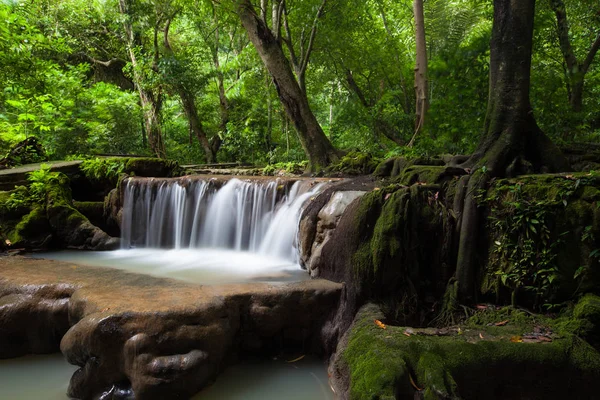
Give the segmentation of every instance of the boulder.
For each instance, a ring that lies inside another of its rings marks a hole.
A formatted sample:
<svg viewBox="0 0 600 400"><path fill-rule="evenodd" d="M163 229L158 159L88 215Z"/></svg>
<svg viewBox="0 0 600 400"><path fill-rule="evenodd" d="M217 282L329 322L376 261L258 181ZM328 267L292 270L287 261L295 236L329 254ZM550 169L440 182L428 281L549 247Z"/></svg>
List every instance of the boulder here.
<svg viewBox="0 0 600 400"><path fill-rule="evenodd" d="M79 399L96 399L107 393L116 398L154 399L188 398L213 381L219 372L243 354L275 355L283 349L315 354L323 354L323 328L337 308L342 285L322 280L315 280L286 284L266 284L260 283L213 286L199 286L173 280L129 273L117 269L86 267L53 261L20 257L0 257L0 297L6 306L1 309L0 349L4 349L23 333L28 332L28 343L46 343L45 351L55 350L61 335L60 348L68 361L80 367L72 376L68 396ZM26 345L4 355L10 357L25 354L38 347ZM41 310L52 317L33 319L41 315L34 310Z"/></svg>
<svg viewBox="0 0 600 400"><path fill-rule="evenodd" d="M600 377L600 354L587 343L574 335L553 333L531 323L502 322L500 326L474 323L442 329L424 328L419 329L387 325L379 306L368 304L360 309L352 325L340 342L330 370L333 384L340 397L353 400L366 399L517 399L562 399L566 398L593 399L597 397L595 385Z"/></svg>

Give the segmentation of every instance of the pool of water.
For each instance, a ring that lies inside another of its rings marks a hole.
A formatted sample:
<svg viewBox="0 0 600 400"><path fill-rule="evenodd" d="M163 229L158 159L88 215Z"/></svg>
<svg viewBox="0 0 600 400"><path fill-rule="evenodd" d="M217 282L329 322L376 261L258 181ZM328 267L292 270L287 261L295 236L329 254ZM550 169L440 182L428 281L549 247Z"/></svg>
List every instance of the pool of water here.
<svg viewBox="0 0 600 400"><path fill-rule="evenodd" d="M53 259L83 265L115 268L137 273L149 274L155 276L172 278L200 284L215 284L257 282L288 282L309 279L307 272L301 269L299 265L288 260L251 252L215 249L179 249L175 250L157 249L131 249L102 252L80 251L64 251L32 254L33 257Z"/></svg>
<svg viewBox="0 0 600 400"><path fill-rule="evenodd" d="M69 399L66 395L70 378L77 368L67 363L64 357L60 354L28 356L0 361L0 399L21 400L62 400Z"/></svg>
<svg viewBox="0 0 600 400"><path fill-rule="evenodd" d="M335 398L329 387L325 365L320 360L306 358L292 363L282 360L258 361L246 362L230 367L220 375L215 383L192 398L194 400L303 400L331 400ZM70 377L77 367L68 364L61 354L30 356L0 361L0 399L15 400L67 400L66 394Z"/></svg>
<svg viewBox="0 0 600 400"><path fill-rule="evenodd" d="M246 362L230 367L219 376L214 384L194 396L191 400L327 400L336 399L329 385L327 371L323 362L309 357L298 362L290 363L284 360L258 361Z"/></svg>

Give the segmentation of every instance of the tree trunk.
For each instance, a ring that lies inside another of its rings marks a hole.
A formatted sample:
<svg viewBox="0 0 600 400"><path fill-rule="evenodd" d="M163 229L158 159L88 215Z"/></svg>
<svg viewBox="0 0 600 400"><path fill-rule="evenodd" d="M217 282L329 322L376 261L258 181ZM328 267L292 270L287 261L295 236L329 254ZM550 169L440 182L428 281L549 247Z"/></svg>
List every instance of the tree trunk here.
<svg viewBox="0 0 600 400"><path fill-rule="evenodd" d="M216 158L203 127L197 112L194 98L190 93L180 88L179 93L183 108L189 123L190 129L195 135L200 143L205 153L207 163L215 163Z"/></svg>
<svg viewBox="0 0 600 400"><path fill-rule="evenodd" d="M560 151L539 128L534 118L529 96L532 43L535 0L494 0L494 18L491 42L489 93L488 106L483 135L476 151L463 166L472 168L473 172L469 180L462 212L456 277L459 282L459 290L463 299L470 299L475 293L475 256L478 246L479 228L482 222L476 201L474 197L481 190L485 190L491 177L514 176L524 173L541 172L556 172L568 170L568 164Z"/></svg>
<svg viewBox="0 0 600 400"><path fill-rule="evenodd" d="M175 90L180 98L184 112L188 120L190 132L189 144L192 144L192 137L195 136L198 140L205 153L206 161L208 163L214 163L216 160L216 154L208 140L208 137L204 129L200 118L197 111L194 95L180 82L176 81L173 85ZM163 33L164 47L166 54L167 54L175 59L175 54L170 44L169 37L169 32L172 19L168 19L165 25Z"/></svg>
<svg viewBox="0 0 600 400"><path fill-rule="evenodd" d="M427 52L425 32L424 21L423 0L414 0L413 4L415 25L416 49L415 81L414 85L416 98L415 117L415 132L408 145L410 148L414 143L416 136L424 127L426 116L429 106L428 96L427 57Z"/></svg>
<svg viewBox="0 0 600 400"><path fill-rule="evenodd" d="M595 56L600 49L600 32L599 34L582 61L578 60L570 40L569 33L570 28L565 5L563 0L550 0L550 5L555 14L557 23L557 33L560 47L566 67L565 68L569 99L569 103L575 112L580 112L583 108L583 94L585 77Z"/></svg>
<svg viewBox="0 0 600 400"><path fill-rule="evenodd" d="M288 116L294 124L303 148L309 159L309 168L311 172L319 172L332 162L339 158L338 153L326 136L309 106L307 97L302 91L298 82L295 77L289 62L284 53L279 42L261 19L257 15L250 0L238 0L237 12L249 37L270 74L276 87L280 99Z"/></svg>
<svg viewBox="0 0 600 400"><path fill-rule="evenodd" d="M124 16L124 20L123 24L126 35L126 39L127 49L133 69L133 80L140 97L140 103L144 114L143 118L144 126L150 148L155 155L160 158L165 158L166 154L164 144L162 138L162 132L160 120L160 115L162 104L161 93L153 94L150 90L144 89L142 79L138 71L138 63L134 49L141 43L136 43L136 39L133 30L127 0L119 0L119 5L120 13Z"/></svg>
<svg viewBox="0 0 600 400"><path fill-rule="evenodd" d="M573 111L577 112L581 112L583 109L583 103L584 81L584 76L580 74L574 75L571 76L571 83L570 85L571 91L569 95L569 102Z"/></svg>
<svg viewBox="0 0 600 400"><path fill-rule="evenodd" d="M136 84L138 87L140 98L140 102L143 109L145 129L147 133L148 142L151 150L158 158L166 158L166 152L162 137L162 131L160 119L160 114L162 107L162 100L156 100L153 95Z"/></svg>

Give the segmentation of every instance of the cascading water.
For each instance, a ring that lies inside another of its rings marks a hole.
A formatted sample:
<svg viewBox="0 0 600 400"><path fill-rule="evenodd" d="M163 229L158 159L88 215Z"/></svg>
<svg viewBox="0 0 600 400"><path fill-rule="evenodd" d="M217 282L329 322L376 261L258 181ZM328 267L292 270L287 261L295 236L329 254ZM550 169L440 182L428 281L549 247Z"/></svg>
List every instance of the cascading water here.
<svg viewBox="0 0 600 400"><path fill-rule="evenodd" d="M219 188L213 181L197 180L175 180L129 179L125 189L122 226L122 248L138 247L188 249L209 248L230 249L264 254L296 262L297 258L296 242L301 209L305 202L319 191L322 185L311 181L296 181L288 191L279 181L243 181L233 178Z"/></svg>

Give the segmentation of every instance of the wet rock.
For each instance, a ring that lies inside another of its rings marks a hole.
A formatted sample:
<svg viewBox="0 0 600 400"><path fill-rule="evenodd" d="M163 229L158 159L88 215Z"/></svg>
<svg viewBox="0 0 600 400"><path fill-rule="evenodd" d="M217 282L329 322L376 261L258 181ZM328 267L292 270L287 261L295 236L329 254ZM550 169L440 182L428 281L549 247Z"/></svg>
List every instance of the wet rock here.
<svg viewBox="0 0 600 400"><path fill-rule="evenodd" d="M214 286L189 285L182 282L129 273L120 270L77 266L66 263L17 257L0 258L0 293L8 308L0 306L1 313L9 309L8 317L2 316L2 325L18 327L17 313L27 326L18 333L26 330L34 337L48 335L47 330L56 328L52 322L32 330L31 311L48 297L26 297L48 287L67 287L71 289L62 301L59 315L63 318L56 335L52 335L54 350L68 323L71 327L62 338L60 348L70 363L80 366L73 376L69 387L69 397L80 399L147 399L188 398L215 379L216 375L240 355L255 352L262 355L287 349L316 354L323 352L323 327L338 306L342 285L322 280L315 280L289 284L268 284L260 283ZM4 349L11 339L10 335L0 335L0 349ZM6 356L16 356L30 352L29 348L24 347Z"/></svg>
<svg viewBox="0 0 600 400"><path fill-rule="evenodd" d="M320 263L321 251L326 243L330 240L339 220L349 204L366 193L365 191L344 191L334 193L329 201L319 212L317 216L316 232L314 236L314 240L310 248L310 252L303 257L304 265L310 273L312 277L319 277L319 271L318 266ZM302 237L309 237L305 233ZM306 222L303 228L307 228ZM303 247L307 247L306 243Z"/></svg>
<svg viewBox="0 0 600 400"><path fill-rule="evenodd" d="M39 354L50 353L58 351L61 338L70 327L68 319L68 306L69 298L74 290L73 286L61 284L50 285L0 286L0 358L9 358L27 354Z"/></svg>

